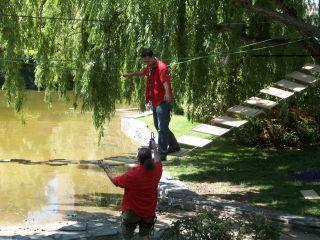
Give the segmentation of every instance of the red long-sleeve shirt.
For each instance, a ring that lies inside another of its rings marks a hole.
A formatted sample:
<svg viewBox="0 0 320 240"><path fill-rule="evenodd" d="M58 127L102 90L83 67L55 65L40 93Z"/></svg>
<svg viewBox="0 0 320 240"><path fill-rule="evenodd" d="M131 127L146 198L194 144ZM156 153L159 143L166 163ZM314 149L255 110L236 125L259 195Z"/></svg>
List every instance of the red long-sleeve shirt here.
<svg viewBox="0 0 320 240"><path fill-rule="evenodd" d="M150 100L151 101L153 106L155 107L159 105L164 102L165 90L163 84L167 82L169 87L169 94L171 98L172 99L173 99L173 95L171 87L171 80L169 71L167 65L163 62L157 59L151 76L150 75L150 66L148 65L144 70L144 74L147 78L146 79L146 102L147 104Z"/></svg>

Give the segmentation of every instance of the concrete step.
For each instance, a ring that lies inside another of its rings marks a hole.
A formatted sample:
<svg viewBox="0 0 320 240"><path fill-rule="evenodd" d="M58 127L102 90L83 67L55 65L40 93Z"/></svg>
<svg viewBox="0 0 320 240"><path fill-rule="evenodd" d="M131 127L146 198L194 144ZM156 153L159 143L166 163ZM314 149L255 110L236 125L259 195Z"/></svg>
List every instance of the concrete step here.
<svg viewBox="0 0 320 240"><path fill-rule="evenodd" d="M302 190L300 191L302 195L303 195L305 199L310 200L320 200L320 196L312 189L310 190Z"/></svg>
<svg viewBox="0 0 320 240"><path fill-rule="evenodd" d="M294 72L293 72L287 75L286 76L305 83L312 84L316 83L319 79L313 76L309 75L296 71Z"/></svg>
<svg viewBox="0 0 320 240"><path fill-rule="evenodd" d="M314 71L318 73L320 73L320 67L319 65L307 63L302 69L310 71Z"/></svg>
<svg viewBox="0 0 320 240"><path fill-rule="evenodd" d="M295 94L294 93L280 89L272 87L270 87L260 90L260 92L266 94L277 97L283 99L285 99L290 97Z"/></svg>
<svg viewBox="0 0 320 240"><path fill-rule="evenodd" d="M196 147L203 147L211 143L213 141L211 140L205 139L196 137L183 135L184 136L179 137L177 140L179 144L183 144Z"/></svg>
<svg viewBox="0 0 320 240"><path fill-rule="evenodd" d="M269 110L273 108L278 105L278 103L273 101L268 100L257 97L251 97L251 98L245 101L246 104L247 102L247 104L262 108Z"/></svg>
<svg viewBox="0 0 320 240"><path fill-rule="evenodd" d="M275 83L276 85L289 90L296 92L300 92L307 88L307 86L303 85L290 81L284 79Z"/></svg>
<svg viewBox="0 0 320 240"><path fill-rule="evenodd" d="M246 116L247 117L255 117L263 113L265 113L261 110L257 109L248 107L242 105L238 105L233 107L232 107L227 110L229 112Z"/></svg>
<svg viewBox="0 0 320 240"><path fill-rule="evenodd" d="M239 127L249 122L246 120L241 120L224 115L225 116L220 116L213 119L212 122L214 123L223 125L231 127Z"/></svg>
<svg viewBox="0 0 320 240"><path fill-rule="evenodd" d="M221 136L229 132L231 130L227 128L224 128L216 126L204 124L201 124L197 126L192 130L195 131L208 134L215 136Z"/></svg>
<svg viewBox="0 0 320 240"><path fill-rule="evenodd" d="M125 116L124 117L124 118L128 118L135 119L148 116L151 115L152 115L152 111L145 111L147 112L140 113L132 114Z"/></svg>

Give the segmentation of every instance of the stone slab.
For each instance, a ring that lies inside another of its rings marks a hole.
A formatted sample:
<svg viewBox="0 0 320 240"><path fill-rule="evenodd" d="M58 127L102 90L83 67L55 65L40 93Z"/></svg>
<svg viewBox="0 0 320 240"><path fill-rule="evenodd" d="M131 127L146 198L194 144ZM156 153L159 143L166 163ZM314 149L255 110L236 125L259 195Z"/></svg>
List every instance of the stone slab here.
<svg viewBox="0 0 320 240"><path fill-rule="evenodd" d="M83 164L96 164L97 162L97 160L79 160L78 163Z"/></svg>
<svg viewBox="0 0 320 240"><path fill-rule="evenodd" d="M71 232L86 231L87 229L86 223L77 223L77 224L65 226L59 229L61 231Z"/></svg>
<svg viewBox="0 0 320 240"><path fill-rule="evenodd" d="M302 69L311 71L315 71L319 73L320 73L320 67L319 65L307 63Z"/></svg>
<svg viewBox="0 0 320 240"><path fill-rule="evenodd" d="M11 159L10 162L18 163L22 163L23 164L31 162L30 160L22 159Z"/></svg>
<svg viewBox="0 0 320 240"><path fill-rule="evenodd" d="M246 120L241 120L227 116L220 116L215 118L212 121L213 123L220 124L231 127L239 127L249 122Z"/></svg>
<svg viewBox="0 0 320 240"><path fill-rule="evenodd" d="M260 90L261 93L263 93L273 96L283 99L285 99L290 97L295 94L294 93L280 89L272 87L270 87Z"/></svg>
<svg viewBox="0 0 320 240"><path fill-rule="evenodd" d="M216 126L204 124L201 124L197 126L192 130L195 131L208 134L215 136L221 136L229 132L231 130L227 128L224 128Z"/></svg>
<svg viewBox="0 0 320 240"><path fill-rule="evenodd" d="M9 159L2 159L1 158L0 163L10 163L12 161Z"/></svg>
<svg viewBox="0 0 320 240"><path fill-rule="evenodd" d="M118 234L118 228L114 226L109 226L111 227L102 227L89 231L89 234L94 237L98 238L98 237L115 236Z"/></svg>
<svg viewBox="0 0 320 240"><path fill-rule="evenodd" d="M68 163L58 162L49 162L45 163L46 165L53 166L63 166L68 165Z"/></svg>
<svg viewBox="0 0 320 240"><path fill-rule="evenodd" d="M145 111L147 112L132 114L124 117L126 118L130 118L135 119L148 116L151 115L152 115L152 111Z"/></svg>
<svg viewBox="0 0 320 240"><path fill-rule="evenodd" d="M63 158L59 158L57 159L49 159L49 162L64 162L69 160Z"/></svg>
<svg viewBox="0 0 320 240"><path fill-rule="evenodd" d="M139 120L131 118L127 118L123 117L121 119L121 130L128 136L138 142L139 142L140 145L148 145L150 140L151 132L146 123L143 122Z"/></svg>
<svg viewBox="0 0 320 240"><path fill-rule="evenodd" d="M320 196L313 190L302 190L300 191L302 195L303 195L305 199L310 200L320 200Z"/></svg>
<svg viewBox="0 0 320 240"><path fill-rule="evenodd" d="M192 149L182 148L181 147L180 151L168 154L169 155L171 156L182 157L186 155L191 151L192 151Z"/></svg>
<svg viewBox="0 0 320 240"><path fill-rule="evenodd" d="M270 110L271 109L278 105L278 103L273 101L268 100L257 97L251 97L250 99L246 100L246 103L254 106Z"/></svg>
<svg viewBox="0 0 320 240"><path fill-rule="evenodd" d="M307 86L303 85L290 81L284 79L275 83L276 85L293 91L296 92L300 92L307 88Z"/></svg>
<svg viewBox="0 0 320 240"><path fill-rule="evenodd" d="M122 108L120 109L116 109L116 112L128 112L137 111L140 109L136 108Z"/></svg>
<svg viewBox="0 0 320 240"><path fill-rule="evenodd" d="M135 163L135 160L131 158L121 157L108 157L103 159L108 160L109 160L117 162L128 163Z"/></svg>
<svg viewBox="0 0 320 240"><path fill-rule="evenodd" d="M293 72L287 75L287 77L289 77L305 83L311 84L316 83L319 79L316 78L316 77L306 74L296 71L294 72Z"/></svg>
<svg viewBox="0 0 320 240"><path fill-rule="evenodd" d="M227 110L229 112L242 115L249 117L255 117L263 113L263 111L258 109L248 107L240 105L239 105L232 107Z"/></svg>
<svg viewBox="0 0 320 240"><path fill-rule="evenodd" d="M210 140L196 137L184 135L177 139L178 143L187 145L192 146L199 147L203 147L211 143L212 141Z"/></svg>

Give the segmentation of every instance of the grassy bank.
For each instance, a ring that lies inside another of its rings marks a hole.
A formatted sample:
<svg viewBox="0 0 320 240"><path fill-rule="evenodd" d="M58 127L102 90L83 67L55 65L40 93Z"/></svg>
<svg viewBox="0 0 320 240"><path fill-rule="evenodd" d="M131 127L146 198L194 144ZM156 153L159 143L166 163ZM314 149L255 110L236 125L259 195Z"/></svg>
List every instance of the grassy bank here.
<svg viewBox="0 0 320 240"><path fill-rule="evenodd" d="M300 190L314 189L320 195L320 185L314 185L300 181L296 181L291 178L291 174L297 171L302 171L310 169L316 169L320 170L320 148L311 148L303 150L279 151L253 148L240 146L230 137L227 138L217 138L211 145L193 152L189 155L179 160L173 161L170 165L166 167L170 172L181 180L194 184L207 185L217 188L222 185L224 190L217 194L211 194L212 197L251 203L288 212L293 214L306 215L310 215L320 217L320 201L315 201L305 200L301 195ZM188 122L186 118L179 116L174 116L170 125L173 132L177 135L189 134L194 125ZM152 126L150 119L145 118L144 120ZM237 187L240 191L234 191Z"/></svg>

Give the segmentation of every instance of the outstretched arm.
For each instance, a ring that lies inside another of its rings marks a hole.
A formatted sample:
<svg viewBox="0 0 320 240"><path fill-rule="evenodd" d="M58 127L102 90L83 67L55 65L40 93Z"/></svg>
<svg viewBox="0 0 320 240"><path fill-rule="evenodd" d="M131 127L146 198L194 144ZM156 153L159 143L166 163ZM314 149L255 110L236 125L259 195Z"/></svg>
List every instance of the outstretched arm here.
<svg viewBox="0 0 320 240"><path fill-rule="evenodd" d="M104 170L108 177L111 181L113 183L114 183L115 175L110 171L109 166L108 164L104 163L100 160L98 162L98 166L102 168Z"/></svg>
<svg viewBox="0 0 320 240"><path fill-rule="evenodd" d="M135 76L140 77L144 76L144 70L142 70L138 71L129 73L123 73L122 76L128 78L134 77Z"/></svg>

